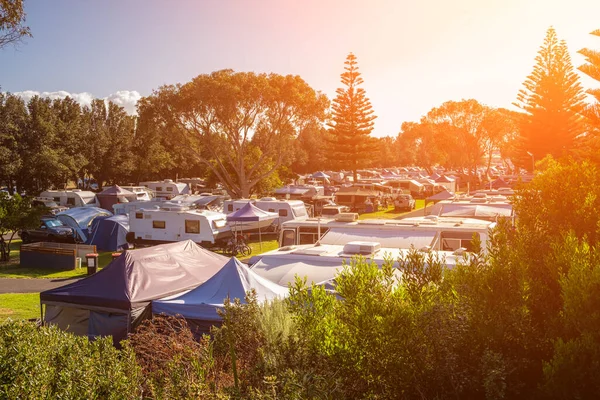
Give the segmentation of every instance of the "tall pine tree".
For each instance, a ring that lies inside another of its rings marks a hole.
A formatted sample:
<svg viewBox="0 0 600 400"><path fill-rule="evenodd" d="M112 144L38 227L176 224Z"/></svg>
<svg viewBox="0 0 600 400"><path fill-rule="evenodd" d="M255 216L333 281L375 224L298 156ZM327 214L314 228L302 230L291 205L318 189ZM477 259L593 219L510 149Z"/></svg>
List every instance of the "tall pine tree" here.
<svg viewBox="0 0 600 400"><path fill-rule="evenodd" d="M587 128L586 134L580 144L580 154L600 165L600 87L588 89L587 93L595 97L596 102L587 106L584 111ZM578 69L596 81L600 82L600 51L584 48L578 52L586 58L586 63L580 66ZM600 37L600 29L591 32L592 35Z"/></svg>
<svg viewBox="0 0 600 400"><path fill-rule="evenodd" d="M341 81L345 88L340 88L336 90L337 95L332 104L333 113L333 121L330 125L332 134L331 141L332 146L331 157L335 167L352 170L355 183L357 179L357 170L368 166L376 159L377 143L370 135L374 125L373 121L376 117L373 113L371 104L363 88L357 87L364 82L359 73L355 55L351 53L346 58L344 71L341 75Z"/></svg>
<svg viewBox="0 0 600 400"><path fill-rule="evenodd" d="M565 41L558 40L555 30L551 27L547 32L545 40L538 53L532 74L527 77L518 95L515 105L522 109L525 113L521 122L520 151L523 160L530 160L528 153L532 154L536 161L550 154L555 157L560 157L570 153L574 149L576 138L585 132L581 114L584 108L584 93L578 75L574 72ZM530 165L528 161L523 165Z"/></svg>

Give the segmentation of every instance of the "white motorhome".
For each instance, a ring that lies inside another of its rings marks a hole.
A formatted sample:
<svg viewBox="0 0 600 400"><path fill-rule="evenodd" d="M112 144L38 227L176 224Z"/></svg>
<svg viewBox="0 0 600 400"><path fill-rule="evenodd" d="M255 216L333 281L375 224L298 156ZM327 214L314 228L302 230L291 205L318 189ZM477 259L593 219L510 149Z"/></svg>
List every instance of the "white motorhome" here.
<svg viewBox="0 0 600 400"><path fill-rule="evenodd" d="M383 247L379 242L363 241L354 241L341 245L319 245L289 246L254 257L250 260L252 270L261 276L283 286L294 283L296 276L306 277L308 284L314 283L318 285L325 285L333 280L342 269L345 264L349 264L354 256L362 256L374 262L381 267L386 259L396 260L407 255L412 250L404 249ZM433 251L429 249L418 250L426 257L433 253L448 268L452 268L466 255L462 249L454 252L444 251ZM395 269L397 279L401 279L400 271Z"/></svg>
<svg viewBox="0 0 600 400"><path fill-rule="evenodd" d="M139 182L140 186L145 186L152 190L155 194L157 198L160 198L169 200L178 195L185 194L190 194L190 189L188 184L180 182L175 182L170 179L166 179L162 181L155 181Z"/></svg>
<svg viewBox="0 0 600 400"><path fill-rule="evenodd" d="M129 214L130 231L128 235L128 242L135 244L156 244L181 241L189 239L205 247L209 247L222 243L231 236L231 231L226 222L226 218L224 214L212 211L191 209L184 205L163 203L159 209L140 209Z"/></svg>
<svg viewBox="0 0 600 400"><path fill-rule="evenodd" d="M474 248L472 242L474 233L478 236L484 251L489 238L490 230L496 226L495 222L469 218L426 216L428 217L414 217L397 220L374 219L368 220L359 220L347 219L351 214L341 214L339 219L322 219L313 218L302 221L290 221L283 224L280 232L279 243L280 247L311 244L318 242L322 244L342 245L351 241L375 241L388 248L422 248L427 247L433 250L453 251L463 248L470 251Z"/></svg>
<svg viewBox="0 0 600 400"><path fill-rule="evenodd" d="M248 203L251 202L257 207L265 211L276 213L280 216L272 224L279 229L284 222L294 220L304 220L309 218L308 213L304 202L299 200L278 200L271 197L267 197L259 200L244 199L234 200L226 200L223 204L223 211L226 215L238 210Z"/></svg>
<svg viewBox="0 0 600 400"><path fill-rule="evenodd" d="M51 198L59 205L69 207L83 207L87 206L94 207L99 207L100 205L95 193L90 191L85 191L78 189L74 189L72 190L50 190L40 193L39 197L47 198Z"/></svg>

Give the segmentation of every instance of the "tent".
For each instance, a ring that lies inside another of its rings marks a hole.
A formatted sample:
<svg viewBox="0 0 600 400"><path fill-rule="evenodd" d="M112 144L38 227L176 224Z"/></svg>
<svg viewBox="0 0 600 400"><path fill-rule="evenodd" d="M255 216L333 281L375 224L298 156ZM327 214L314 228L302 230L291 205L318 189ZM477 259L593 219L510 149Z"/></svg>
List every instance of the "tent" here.
<svg viewBox="0 0 600 400"><path fill-rule="evenodd" d="M134 201L137 201L137 195L133 192L122 188L117 185L114 185L104 190L96 195L101 207L109 211L113 209L112 206L119 203Z"/></svg>
<svg viewBox="0 0 600 400"><path fill-rule="evenodd" d="M343 269L343 263L342 259L337 260L324 260L319 257L315 256L308 260L275 255L263 255L257 262L252 265L252 271L265 278L282 286L286 286L295 282L296 275L307 278L307 284L318 283L332 279Z"/></svg>
<svg viewBox="0 0 600 400"><path fill-rule="evenodd" d="M111 251L124 250L128 248L126 236L129 231L129 218L125 215L117 215L110 217L97 217L92 223L88 239L87 244L96 245L97 249L101 251Z"/></svg>
<svg viewBox="0 0 600 400"><path fill-rule="evenodd" d="M445 190L431 196L427 197L426 201L432 201L436 202L438 201L452 199L455 197L455 193Z"/></svg>
<svg viewBox="0 0 600 400"><path fill-rule="evenodd" d="M196 287L209 279L218 272L227 261L226 257L211 252L200 247L190 240L136 250L128 250L96 274L64 286L40 293L43 321L77 335L86 335L91 338L112 335L115 343L119 343L150 311L145 312L151 301L180 293Z"/></svg>
<svg viewBox="0 0 600 400"><path fill-rule="evenodd" d="M258 302L268 301L278 298L285 298L288 294L288 288L276 284L258 275L233 256L223 267L220 271L207 281L196 288L182 295L165 299L152 301L152 314L180 315L185 318L196 333L209 333L211 325L218 325L222 319L216 310L224 310L224 301L228 296L232 301L235 297L244 303L247 292L253 289L256 293Z"/></svg>
<svg viewBox="0 0 600 400"><path fill-rule="evenodd" d="M490 183L491 188L495 189L504 188L510 187L510 185L501 178L497 178Z"/></svg>
<svg viewBox="0 0 600 400"><path fill-rule="evenodd" d="M253 222L269 220L274 220L280 216L276 213L265 211L253 205L252 203L248 202L242 207L240 209L229 214L226 217L227 222ZM262 240L260 226L259 224L259 237L260 247L262 251Z"/></svg>
<svg viewBox="0 0 600 400"><path fill-rule="evenodd" d="M94 207L77 207L58 213L57 218L66 225L72 227L78 235L80 240L85 243L88 239L89 230L94 219L100 216L112 216L113 214L105 209Z"/></svg>
<svg viewBox="0 0 600 400"><path fill-rule="evenodd" d="M320 171L313 174L312 173L312 178L319 179L328 179L331 177L323 172Z"/></svg>

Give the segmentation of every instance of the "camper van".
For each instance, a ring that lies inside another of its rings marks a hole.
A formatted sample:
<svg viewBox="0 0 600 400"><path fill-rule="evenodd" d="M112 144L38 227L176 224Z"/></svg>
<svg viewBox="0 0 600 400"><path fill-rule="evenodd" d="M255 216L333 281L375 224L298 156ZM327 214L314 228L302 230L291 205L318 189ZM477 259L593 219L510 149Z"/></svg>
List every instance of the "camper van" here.
<svg viewBox="0 0 600 400"><path fill-rule="evenodd" d="M249 202L251 202L257 207L265 211L276 213L280 216L274 223L278 229L284 222L294 220L304 220L309 218L308 213L304 202L297 200L280 200L270 197L266 197L259 200L242 199L236 200L226 200L223 204L223 211L225 214L229 214L240 209Z"/></svg>
<svg viewBox="0 0 600 400"><path fill-rule="evenodd" d="M383 247L394 248L420 248L427 247L433 250L453 251L463 248L469 251L473 250L473 235L476 234L481 242L481 246L484 250L489 238L490 230L497 226L495 222L469 218L426 216L428 217L414 217L397 220L374 219L368 220L358 220L351 218L352 213L343 213L336 219L319 219L313 218L302 221L290 221L283 224L280 232L279 241L280 247L313 244L317 242L323 244L342 245L351 241L378 241Z"/></svg>
<svg viewBox="0 0 600 400"><path fill-rule="evenodd" d="M90 191L85 191L78 189L74 189L72 190L50 190L40 193L39 197L50 198L56 203L61 206L70 207L83 207L87 206L92 207L100 207L96 194Z"/></svg>
<svg viewBox="0 0 600 400"><path fill-rule="evenodd" d="M190 194L190 189L187 183L175 182L170 179L166 179L162 181L154 181L140 182L140 186L144 186L150 189L154 192L156 197L164 199L169 200L178 195L185 194Z"/></svg>
<svg viewBox="0 0 600 400"><path fill-rule="evenodd" d="M156 244L181 241L189 239L205 247L209 247L222 243L231 236L231 231L226 222L226 216L222 213L204 210L196 210L184 205L164 203L157 209L140 209L129 214L129 225L128 242L135 244Z"/></svg>

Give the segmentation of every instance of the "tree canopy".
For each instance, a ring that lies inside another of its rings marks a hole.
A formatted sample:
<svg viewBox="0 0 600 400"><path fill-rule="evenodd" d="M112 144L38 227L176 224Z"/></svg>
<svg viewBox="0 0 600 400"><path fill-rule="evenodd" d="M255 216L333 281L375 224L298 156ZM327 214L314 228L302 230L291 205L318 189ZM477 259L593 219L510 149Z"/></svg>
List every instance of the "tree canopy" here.
<svg viewBox="0 0 600 400"><path fill-rule="evenodd" d="M306 126L323 121L328 104L327 98L314 90L298 76L287 75L246 73L223 70L208 74L200 75L184 85L162 87L146 99L143 104L154 108L154 120L163 134L177 134L180 149L191 154L217 177L230 194L237 197L249 197L251 191L258 183L278 170L282 165L291 163L294 158L293 140Z"/></svg>
<svg viewBox="0 0 600 400"><path fill-rule="evenodd" d="M25 37L31 37L31 33L30 28L25 25L25 18L26 16L23 7L23 0L0 0L0 49L1 49L9 45L16 45Z"/></svg>

